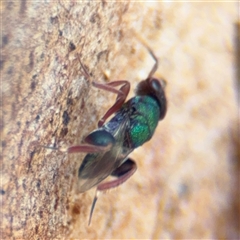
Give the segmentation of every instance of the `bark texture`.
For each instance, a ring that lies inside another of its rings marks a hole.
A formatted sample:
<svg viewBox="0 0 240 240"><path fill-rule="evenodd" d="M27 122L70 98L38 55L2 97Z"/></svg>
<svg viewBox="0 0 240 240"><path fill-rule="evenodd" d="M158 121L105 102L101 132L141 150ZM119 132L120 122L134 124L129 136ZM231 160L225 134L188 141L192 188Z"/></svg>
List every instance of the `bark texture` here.
<svg viewBox="0 0 240 240"><path fill-rule="evenodd" d="M81 162L83 155L79 155L76 161L63 152L43 149L40 145L53 146L77 144L94 128L100 116L95 106L97 99L97 92L90 94L90 82L81 75L78 56L81 52L81 58L91 73L94 79L98 79L102 72L101 68L97 67L100 61L107 62L112 48L120 41L120 32L121 17L128 7L128 2L123 4L98 2L78 2L72 1L64 2L53 1L47 4L40 1L31 1L11 2L3 3L2 16L3 24L2 79L4 127L3 132L3 141L2 188L2 232L3 239L7 239L11 237L29 239L44 239L62 237L67 235L72 224L72 217L67 212L72 210L71 192L73 188L77 170ZM83 195L82 200L78 201L79 209L72 212L78 211L77 217L85 212L86 217L89 203ZM102 64L106 70L106 62Z"/></svg>
<svg viewBox="0 0 240 240"><path fill-rule="evenodd" d="M2 21L2 51L1 64L3 120L2 129L1 190L1 238L36 239L125 239L136 238L149 239L172 238L176 239L199 238L237 238L239 231L239 168L240 156L238 150L240 146L237 114L238 106L237 92L239 92L235 68L237 39L234 25L237 20L237 3L147 3L95 1L49 1L51 2L34 1L4 2L1 9ZM148 44L159 58L160 66L156 76L163 76L167 81L168 110L166 118L160 123L155 134L151 140L132 154L138 165L138 170L128 182L117 189L100 197L97 203L91 226L87 226L90 208L94 193L94 189L82 194L76 194L77 171L85 154L76 154L68 155L62 151L45 149L40 146L66 146L79 144L84 137L97 126L97 121L115 99L115 95L91 88L91 80L106 82L110 80L125 79L130 80L133 89L139 81L147 76L153 64L151 57L141 43L140 37ZM78 56L89 71L92 79L86 79L81 72Z"/></svg>

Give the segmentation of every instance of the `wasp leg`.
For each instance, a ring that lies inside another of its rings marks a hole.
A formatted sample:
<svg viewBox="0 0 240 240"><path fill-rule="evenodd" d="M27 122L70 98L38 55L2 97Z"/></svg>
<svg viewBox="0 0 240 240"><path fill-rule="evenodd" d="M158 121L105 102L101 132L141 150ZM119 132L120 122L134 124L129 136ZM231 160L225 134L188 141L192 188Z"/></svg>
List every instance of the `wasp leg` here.
<svg viewBox="0 0 240 240"><path fill-rule="evenodd" d="M130 89L130 85L129 81L125 80L116 80L118 81L113 81L109 83L105 84L98 83L93 81L92 83L95 87L117 94L117 97L115 102L112 106L104 115L99 121L98 123L98 127L101 127L105 122L107 118L120 109L122 105L125 101L128 95ZM119 87L117 86L121 86L120 89L116 89L115 87Z"/></svg>
<svg viewBox="0 0 240 240"><path fill-rule="evenodd" d="M75 146L72 146L68 148L68 153L83 152L91 153L102 152L110 150L112 146L115 142L115 140L111 133L110 133L103 129L101 130L97 130L89 134L85 139L85 142L88 144L83 144Z"/></svg>
<svg viewBox="0 0 240 240"><path fill-rule="evenodd" d="M76 153L80 152L89 153L94 153L108 151L111 147L111 145L105 147L93 145L83 144L80 145L72 146L68 148L68 153Z"/></svg>
<svg viewBox="0 0 240 240"><path fill-rule="evenodd" d="M108 117L120 109L122 105L125 101L130 89L130 85L129 81L125 80L118 80L105 84L98 83L94 81L92 81L93 86L97 88L101 89L117 94L117 97L115 102L111 108L105 113L103 117L99 120L98 125L99 129L102 126ZM78 57L82 70L80 70L83 75L89 80L90 80L90 75L85 67L81 61L81 60L78 54ZM120 89L119 90L114 87L118 87L119 86L122 85Z"/></svg>
<svg viewBox="0 0 240 240"><path fill-rule="evenodd" d="M115 180L99 184L97 187L95 197L94 197L90 213L88 226L89 225L90 225L94 209L96 203L100 192L103 192L116 187L120 185L126 181L126 180L132 176L137 169L137 166L135 162L129 158L123 163L123 164L113 171L111 175L118 178Z"/></svg>
<svg viewBox="0 0 240 240"><path fill-rule="evenodd" d="M132 176L137 169L137 166L135 162L129 158L126 161L111 173L111 176L117 177L117 179L112 181L103 183L98 185L97 190L100 191L104 191L109 189L114 188L120 185L126 181L126 180Z"/></svg>

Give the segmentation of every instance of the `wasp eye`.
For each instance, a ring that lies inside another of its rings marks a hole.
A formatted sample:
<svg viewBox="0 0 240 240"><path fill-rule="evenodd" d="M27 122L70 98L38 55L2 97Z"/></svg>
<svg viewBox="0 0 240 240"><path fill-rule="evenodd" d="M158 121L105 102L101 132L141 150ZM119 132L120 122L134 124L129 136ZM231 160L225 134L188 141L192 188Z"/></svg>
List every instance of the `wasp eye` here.
<svg viewBox="0 0 240 240"><path fill-rule="evenodd" d="M158 80L156 79L152 79L151 84L152 89L156 92L159 92L161 88L161 86Z"/></svg>

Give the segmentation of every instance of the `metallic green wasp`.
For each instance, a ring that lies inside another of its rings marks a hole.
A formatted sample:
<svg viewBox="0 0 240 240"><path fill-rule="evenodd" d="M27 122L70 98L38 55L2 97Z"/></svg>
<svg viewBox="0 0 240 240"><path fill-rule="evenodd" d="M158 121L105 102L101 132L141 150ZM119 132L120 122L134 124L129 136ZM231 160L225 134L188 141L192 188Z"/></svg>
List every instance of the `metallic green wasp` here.
<svg viewBox="0 0 240 240"><path fill-rule="evenodd" d="M108 110L98 123L98 128L89 134L85 139L85 144L74 146L68 148L68 153L81 152L85 152L89 153L85 157L78 171L78 192L84 192L97 185L96 194L92 204L89 220L90 224L94 208L98 197L98 193L114 188L123 183L136 171L137 167L136 163L131 159L127 157L133 150L151 139L158 124L158 122L164 118L167 110L167 103L164 90L165 85L164 81L153 77L158 67L158 62L156 57L149 47L148 49L155 62L153 67L147 78L139 83L135 92L136 96L125 102L130 89L130 83L125 80L118 80L105 84L101 84L96 82L92 82L93 86L117 94L116 100L112 107ZM83 74L88 78L91 78L80 60ZM110 175L117 178L107 182L101 182ZM107 122L105 121L112 115L114 116Z"/></svg>

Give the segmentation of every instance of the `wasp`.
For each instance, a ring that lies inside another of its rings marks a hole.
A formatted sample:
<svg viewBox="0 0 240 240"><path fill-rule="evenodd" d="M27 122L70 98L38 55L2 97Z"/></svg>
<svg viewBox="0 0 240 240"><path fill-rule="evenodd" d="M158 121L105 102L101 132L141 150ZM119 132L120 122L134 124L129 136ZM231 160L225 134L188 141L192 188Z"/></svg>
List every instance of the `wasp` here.
<svg viewBox="0 0 240 240"><path fill-rule="evenodd" d="M130 82L126 80L120 80L114 81L104 84L92 81L92 86L117 94L115 103L107 111L104 115L98 122L98 128L91 132L85 139L83 144L69 147L67 153L88 152L78 170L78 177L77 192L82 193L97 185L96 192L91 208L88 225L90 225L94 209L99 193L116 187L123 183L134 174L137 168L136 163L131 159L128 156L132 151L151 139L157 126L159 121L165 117L167 109L167 102L165 94L165 81L154 77L154 75L158 67L158 61L152 50L147 47L150 54L153 58L155 62L147 78L139 82L135 91L135 96L126 101L130 88ZM81 71L86 78L91 79L85 67L79 58L81 66ZM102 181L109 176L117 177L111 181L104 182ZM106 120L111 117L109 121Z"/></svg>

